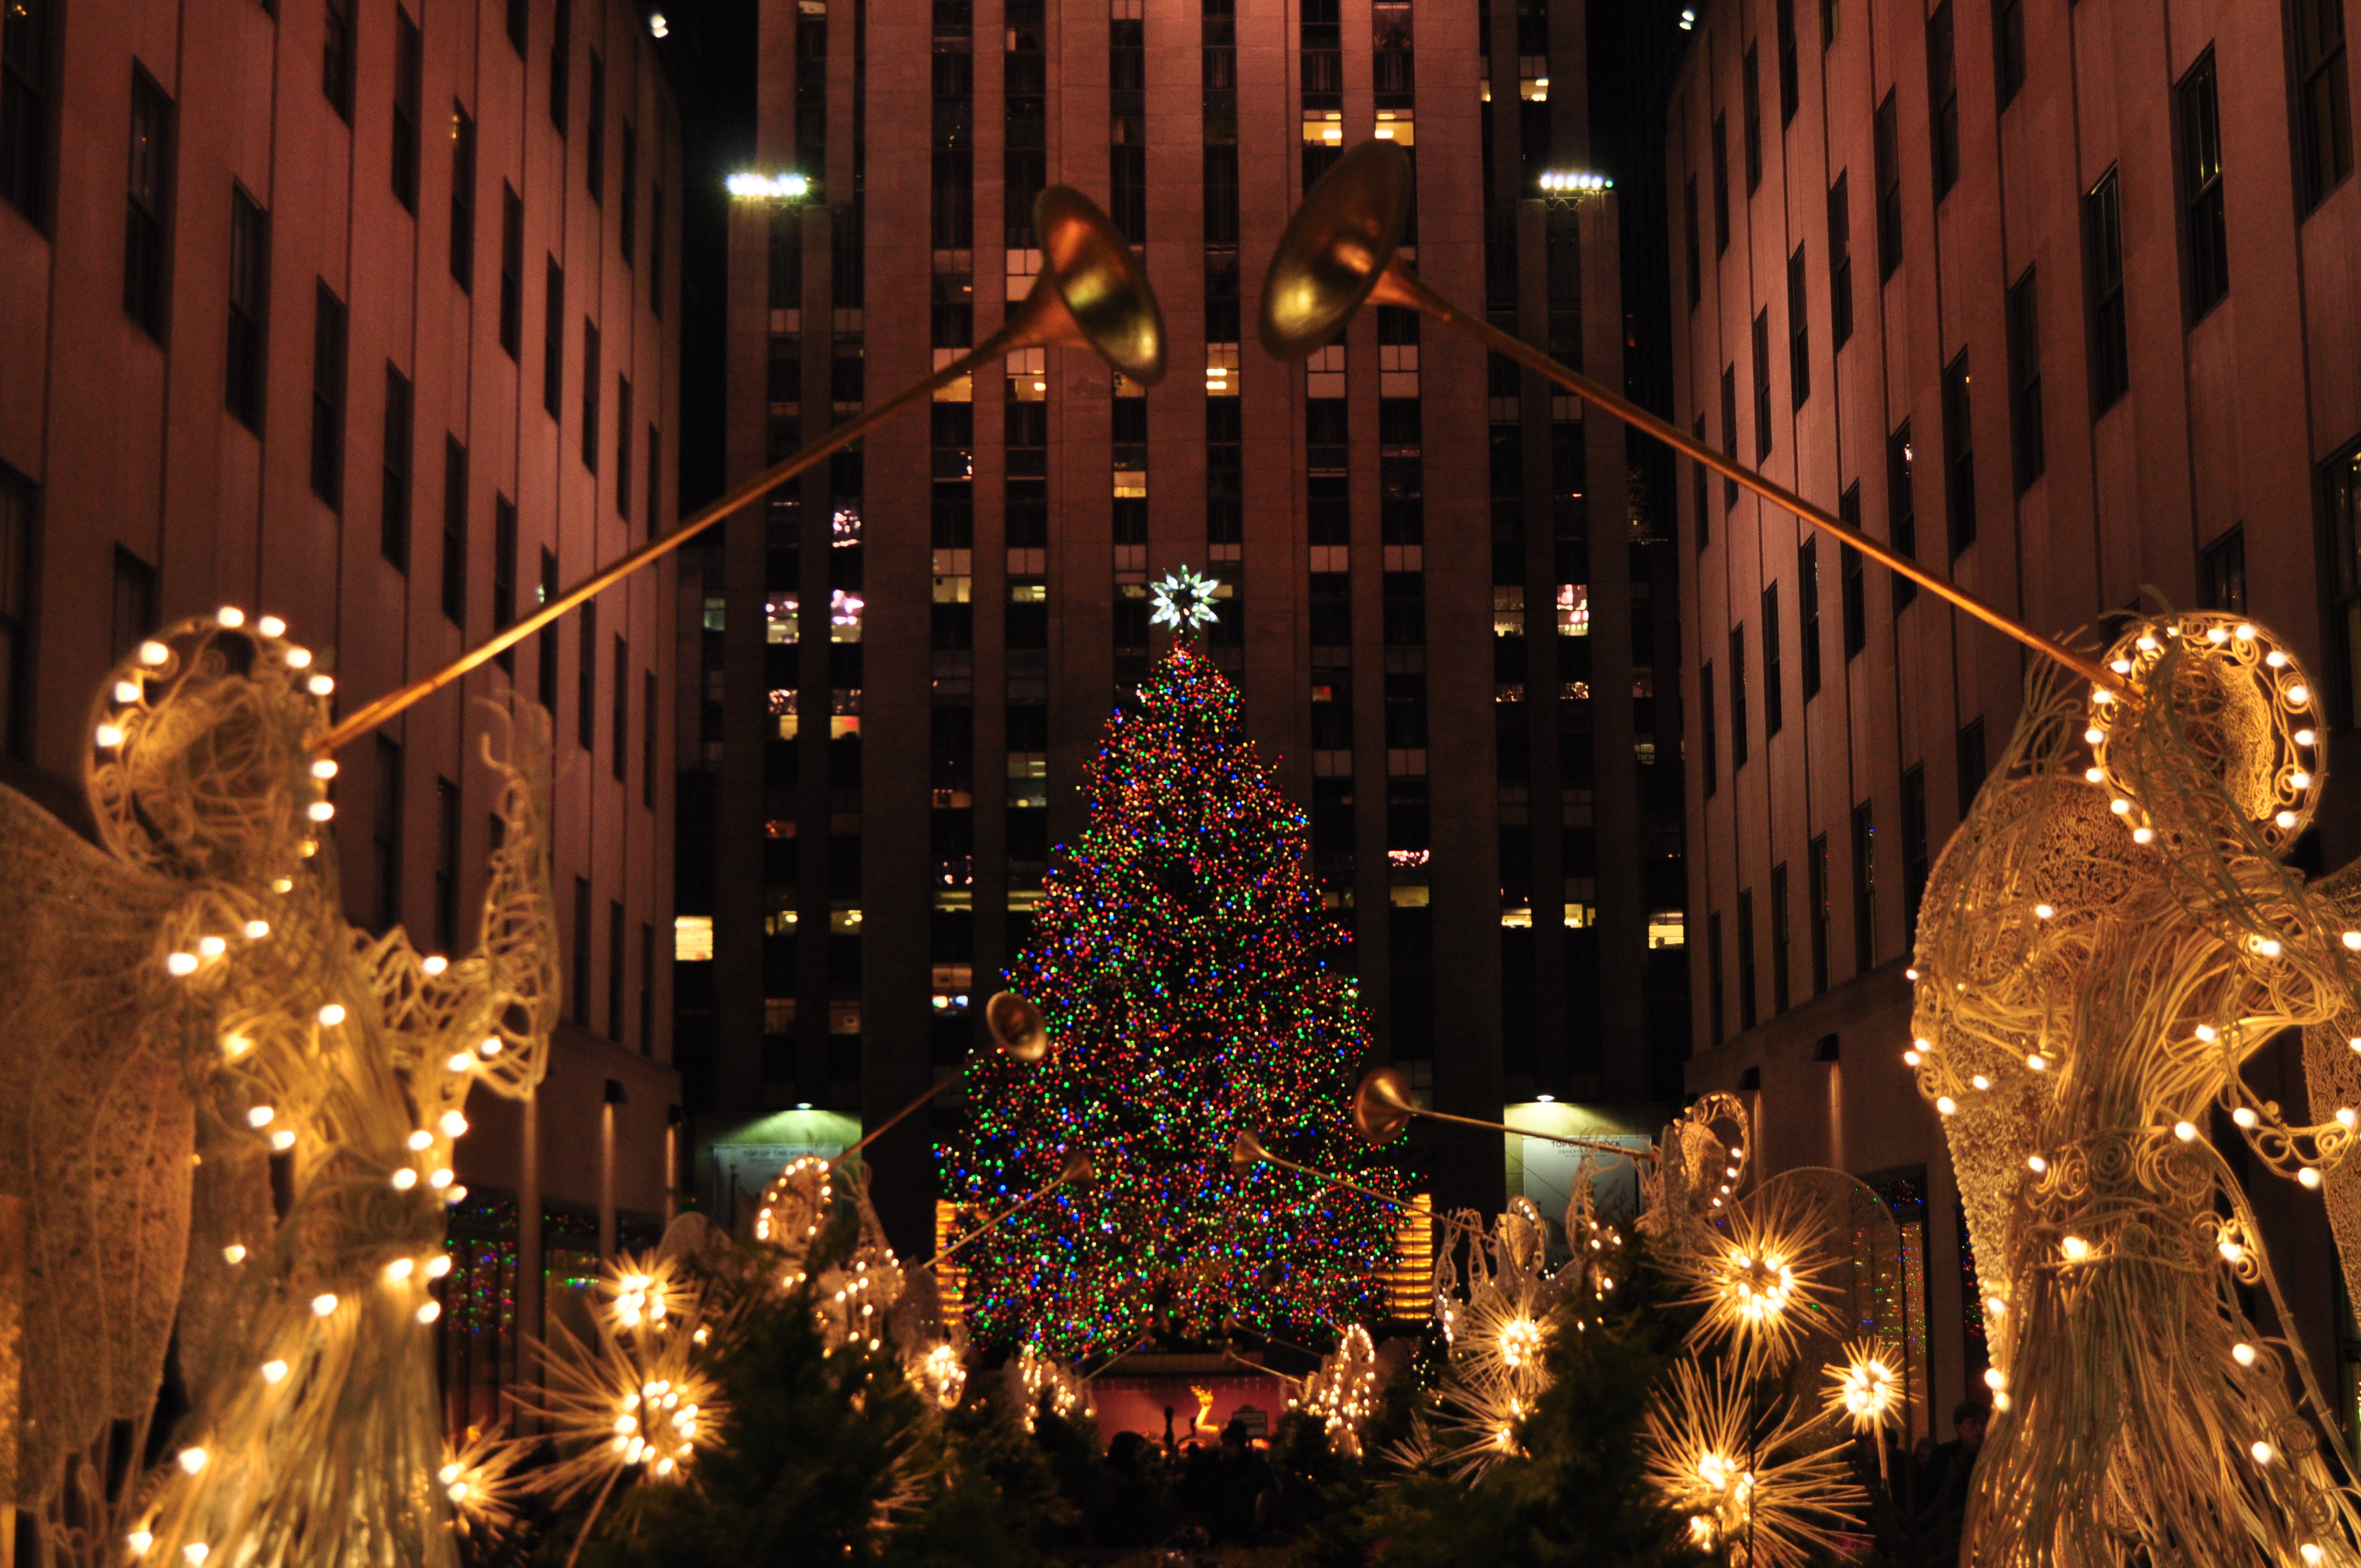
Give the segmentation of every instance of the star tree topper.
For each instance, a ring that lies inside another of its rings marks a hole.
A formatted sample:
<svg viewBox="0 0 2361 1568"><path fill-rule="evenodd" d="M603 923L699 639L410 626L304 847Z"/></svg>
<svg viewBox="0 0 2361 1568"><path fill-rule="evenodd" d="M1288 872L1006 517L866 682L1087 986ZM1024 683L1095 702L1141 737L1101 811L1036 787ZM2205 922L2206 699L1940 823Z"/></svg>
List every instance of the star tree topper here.
<svg viewBox="0 0 2361 1568"><path fill-rule="evenodd" d="M1218 613L1214 603L1219 585L1213 579L1196 575L1184 564L1174 573L1154 586L1151 591L1153 624L1171 626L1184 636L1215 621Z"/></svg>

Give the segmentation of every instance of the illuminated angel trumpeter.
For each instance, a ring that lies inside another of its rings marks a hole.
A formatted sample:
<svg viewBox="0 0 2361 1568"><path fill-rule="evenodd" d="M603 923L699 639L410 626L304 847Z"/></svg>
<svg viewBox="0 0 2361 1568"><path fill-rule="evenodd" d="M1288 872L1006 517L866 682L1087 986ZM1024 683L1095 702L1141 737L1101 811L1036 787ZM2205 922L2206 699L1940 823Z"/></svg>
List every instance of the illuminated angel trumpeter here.
<svg viewBox="0 0 2361 1568"><path fill-rule="evenodd" d="M2246 1319L2237 1287L2276 1288L2241 1185L2201 1129L2220 1110L2246 1141L2255 1164L2317 1188L2350 1150L2355 1113L2345 1107L2308 1124L2253 1092L2240 1069L2277 1032L2360 1018L2361 930L2282 861L2306 826L2318 798L2322 753L2315 693L2271 634L2235 617L2192 613L2137 620L2107 655L2114 681L2084 696L2037 676L2007 755L1934 870L1919 923L1913 1066L1947 1126L1979 1261L2000 1412L1976 1473L1962 1561L1985 1566L2262 1562L2299 1568L2354 1561L2361 1521L2319 1452L2337 1438L2314 1421L2328 1408L2294 1350L2314 1415L2299 1413L2283 1367Z"/></svg>
<svg viewBox="0 0 2361 1568"><path fill-rule="evenodd" d="M111 677L92 722L86 787L99 846L82 840L23 797L0 788L0 881L13 891L0 939L0 1188L21 1217L23 1348L11 1499L49 1515L53 1552L86 1563L133 1554L161 1562L452 1562L431 1331L448 1204L458 1201L451 1154L474 1085L522 1098L538 1082L556 992L538 743L503 720L510 753L485 758L506 780L478 949L463 959L420 958L399 929L375 939L345 922L327 828L334 763L314 754L334 684L276 620L224 609L146 641ZM170 1342L192 1406L159 1479L109 1483L108 1422L146 1430Z"/></svg>

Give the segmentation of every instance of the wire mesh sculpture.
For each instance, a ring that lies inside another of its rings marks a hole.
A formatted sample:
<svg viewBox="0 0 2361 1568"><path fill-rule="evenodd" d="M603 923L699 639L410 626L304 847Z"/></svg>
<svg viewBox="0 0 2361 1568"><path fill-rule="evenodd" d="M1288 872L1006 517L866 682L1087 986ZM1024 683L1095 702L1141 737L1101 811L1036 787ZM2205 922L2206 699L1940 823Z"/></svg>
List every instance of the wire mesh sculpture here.
<svg viewBox="0 0 2361 1568"><path fill-rule="evenodd" d="M2300 1346L2286 1346L2312 1410L2290 1398L2287 1368L2245 1316L2239 1288L2260 1286L2286 1314L2241 1185L2203 1132L2218 1111L2245 1140L2254 1164L2314 1187L2341 1177L2356 1116L2346 1108L2308 1124L2252 1091L2240 1069L2274 1034L2355 1019L2361 930L2283 861L2317 804L2323 769L2315 693L2278 639L2233 615L2146 616L2130 624L2106 658L2117 685L2083 692L2038 670L2008 752L1933 871L1918 925L1912 1066L1947 1126L1981 1273L1998 1414L1976 1473L1962 1560L1984 1568L2260 1561L2300 1568L2355 1561L2361 1519L2330 1461L2336 1442Z"/></svg>
<svg viewBox="0 0 2361 1568"><path fill-rule="evenodd" d="M277 620L225 609L146 641L108 680L92 719L85 784L99 845L87 844L24 798L0 789L0 878L17 892L0 931L0 1193L16 1201L23 1227L21 1383L12 1500L46 1515L51 1555L81 1563L118 1561L126 1546L152 1559L445 1563L454 1560L433 1358L431 1281L446 1270L445 1212L461 1195L450 1157L474 1086L521 1098L539 1081L556 991L537 712L502 711L484 759L505 780L479 948L461 959L420 956L399 928L375 938L345 922L331 842L333 762L314 757L334 683ZM171 1462L147 1478L110 1475L106 1428L123 1420L144 1441L170 1338L189 1402Z"/></svg>

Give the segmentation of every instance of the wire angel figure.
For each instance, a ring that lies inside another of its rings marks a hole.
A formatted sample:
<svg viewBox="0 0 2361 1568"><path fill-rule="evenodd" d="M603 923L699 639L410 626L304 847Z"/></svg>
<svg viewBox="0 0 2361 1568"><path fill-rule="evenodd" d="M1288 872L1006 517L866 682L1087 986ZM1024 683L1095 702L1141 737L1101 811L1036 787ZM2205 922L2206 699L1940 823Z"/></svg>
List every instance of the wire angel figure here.
<svg viewBox="0 0 2361 1568"><path fill-rule="evenodd" d="M2355 1016L2361 933L2283 861L2319 799L2323 759L2313 692L2291 655L2264 629L2209 612L2136 620L2106 656L2120 685L2083 695L2038 672L2007 755L1934 869L1918 929L1912 1066L1946 1124L1977 1250L1999 1412L1976 1472L1962 1561L1984 1566L2264 1562L2298 1568L2355 1562L2361 1519L2326 1459L2337 1437L2314 1422L2329 1408L2294 1351L2313 1413L2301 1413L2238 1299L2241 1285L2277 1290L2240 1184L2202 1131L2214 1111L2226 1112L2259 1165L2316 1188L2351 1148L2353 1113L2296 1123L2244 1081L2242 1064L2278 1032Z"/></svg>
<svg viewBox="0 0 2361 1568"><path fill-rule="evenodd" d="M52 1555L80 1563L162 1560L452 1563L433 1355L431 1281L447 1270L445 1211L459 1195L450 1156L473 1087L521 1099L540 1081L556 990L537 712L502 712L484 759L506 778L479 947L463 959L421 958L400 929L375 938L345 922L330 839L332 762L313 754L334 685L277 620L223 610L149 639L110 676L93 713L85 775L95 847L16 794L0 789L0 879L16 891L0 933L0 1212L21 1226L21 1276L0 1286L22 1328L12 1500L46 1513ZM148 1479L110 1480L105 1435L114 1420L144 1435L170 1340L190 1403L170 1462Z"/></svg>

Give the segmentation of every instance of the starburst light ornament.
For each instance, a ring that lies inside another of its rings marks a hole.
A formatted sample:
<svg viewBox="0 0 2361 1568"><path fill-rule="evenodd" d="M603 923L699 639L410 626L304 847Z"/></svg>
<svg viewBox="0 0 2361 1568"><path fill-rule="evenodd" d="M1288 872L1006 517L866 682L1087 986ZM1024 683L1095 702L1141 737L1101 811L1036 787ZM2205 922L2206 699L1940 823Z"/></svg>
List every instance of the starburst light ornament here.
<svg viewBox="0 0 2361 1568"><path fill-rule="evenodd" d="M1185 564L1151 588L1152 623L1170 626L1185 635L1212 623L1218 618L1214 603L1219 586L1214 580L1194 573Z"/></svg>

